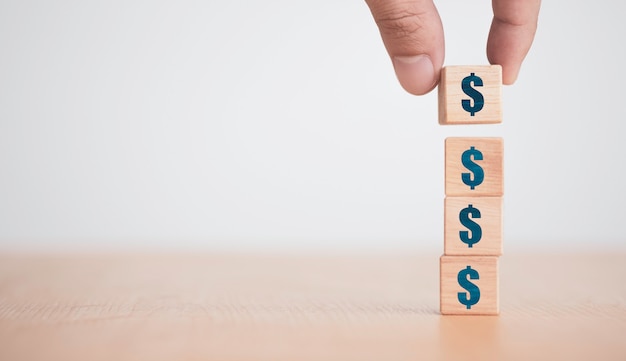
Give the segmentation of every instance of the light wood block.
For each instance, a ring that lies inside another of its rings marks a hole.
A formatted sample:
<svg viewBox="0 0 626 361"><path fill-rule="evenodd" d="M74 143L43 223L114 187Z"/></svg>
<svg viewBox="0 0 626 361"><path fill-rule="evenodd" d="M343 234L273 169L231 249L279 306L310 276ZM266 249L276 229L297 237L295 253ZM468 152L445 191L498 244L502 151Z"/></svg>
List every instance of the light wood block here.
<svg viewBox="0 0 626 361"><path fill-rule="evenodd" d="M438 88L439 116L440 125L465 124L484 124L501 123L502 119L501 95L502 83L502 70L500 65L489 65L485 66L447 66L442 69L440 81Z"/></svg>
<svg viewBox="0 0 626 361"><path fill-rule="evenodd" d="M454 137L445 139L445 195L450 196L503 196L503 138L462 138Z"/></svg>
<svg viewBox="0 0 626 361"><path fill-rule="evenodd" d="M446 315L450 314L469 315L494 315L499 314L498 285L498 258L490 256L441 256L440 261L440 313Z"/></svg>
<svg viewBox="0 0 626 361"><path fill-rule="evenodd" d="M446 197L444 203L444 255L491 256L498 256L502 254L502 209L503 201L502 197Z"/></svg>

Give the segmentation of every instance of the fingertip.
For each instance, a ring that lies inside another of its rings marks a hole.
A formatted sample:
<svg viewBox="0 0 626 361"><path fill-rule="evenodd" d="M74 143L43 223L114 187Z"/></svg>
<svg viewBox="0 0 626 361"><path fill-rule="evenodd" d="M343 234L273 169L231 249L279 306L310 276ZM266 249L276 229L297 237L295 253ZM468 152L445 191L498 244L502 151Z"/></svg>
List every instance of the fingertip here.
<svg viewBox="0 0 626 361"><path fill-rule="evenodd" d="M510 68L503 68L503 84L506 85L512 85L516 82L518 75L518 71L511 70Z"/></svg>
<svg viewBox="0 0 626 361"><path fill-rule="evenodd" d="M424 54L413 56L394 56L392 60L396 75L402 87L408 92L415 95L423 95L429 93L436 86L438 79L433 63L430 57Z"/></svg>
<svg viewBox="0 0 626 361"><path fill-rule="evenodd" d="M497 62L489 61L493 65L498 64L502 66L502 81L503 85L513 85L516 81L518 77L521 64L517 64Z"/></svg>
<svg viewBox="0 0 626 361"><path fill-rule="evenodd" d="M436 86L444 57L444 35L440 17L432 0L366 0L378 27L386 49L391 58L398 80L403 88L408 92L415 95L427 94Z"/></svg>
<svg viewBox="0 0 626 361"><path fill-rule="evenodd" d="M487 57L491 65L492 64L498 64L502 66L502 81L504 85L510 85L514 84L518 77L522 62L526 54L527 49L520 49L517 45L515 41L511 41L510 38L503 36L502 32L498 32L492 31L489 38L487 46Z"/></svg>
<svg viewBox="0 0 626 361"><path fill-rule="evenodd" d="M494 15L487 44L487 55L491 64L501 64L503 73L503 84L510 85L516 81L523 62L531 47L537 27L540 4L540 0L492 0Z"/></svg>

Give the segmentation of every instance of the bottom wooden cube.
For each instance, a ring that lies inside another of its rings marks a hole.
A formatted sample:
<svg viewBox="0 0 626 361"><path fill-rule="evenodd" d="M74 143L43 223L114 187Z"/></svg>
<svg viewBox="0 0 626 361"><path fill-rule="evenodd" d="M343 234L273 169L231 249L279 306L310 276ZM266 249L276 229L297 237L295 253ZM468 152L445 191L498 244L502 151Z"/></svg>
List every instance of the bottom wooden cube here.
<svg viewBox="0 0 626 361"><path fill-rule="evenodd" d="M498 282L498 257L486 256L441 256L440 261L440 314L471 315L497 315L499 311Z"/></svg>

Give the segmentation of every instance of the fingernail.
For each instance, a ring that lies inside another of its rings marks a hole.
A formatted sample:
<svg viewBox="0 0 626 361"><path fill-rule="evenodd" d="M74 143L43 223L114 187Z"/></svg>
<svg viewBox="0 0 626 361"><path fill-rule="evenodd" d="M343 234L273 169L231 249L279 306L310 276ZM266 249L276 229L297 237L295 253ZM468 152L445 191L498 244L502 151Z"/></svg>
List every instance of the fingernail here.
<svg viewBox="0 0 626 361"><path fill-rule="evenodd" d="M393 63L398 80L404 89L410 93L417 95L422 95L427 93L432 90L436 83L434 67L429 56L422 54L423 55L411 56L399 56L393 57Z"/></svg>

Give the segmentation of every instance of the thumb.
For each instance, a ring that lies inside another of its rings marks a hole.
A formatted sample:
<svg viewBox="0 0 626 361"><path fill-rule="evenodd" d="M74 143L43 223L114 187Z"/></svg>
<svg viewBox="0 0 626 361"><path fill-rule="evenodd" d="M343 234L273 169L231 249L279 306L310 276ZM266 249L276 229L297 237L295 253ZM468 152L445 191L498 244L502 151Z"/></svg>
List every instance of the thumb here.
<svg viewBox="0 0 626 361"><path fill-rule="evenodd" d="M398 79L403 88L408 92L417 95L423 95L432 90L437 84L444 59L444 39L442 23L436 8L431 0L366 0L366 1L379 28L385 47L391 58Z"/></svg>

